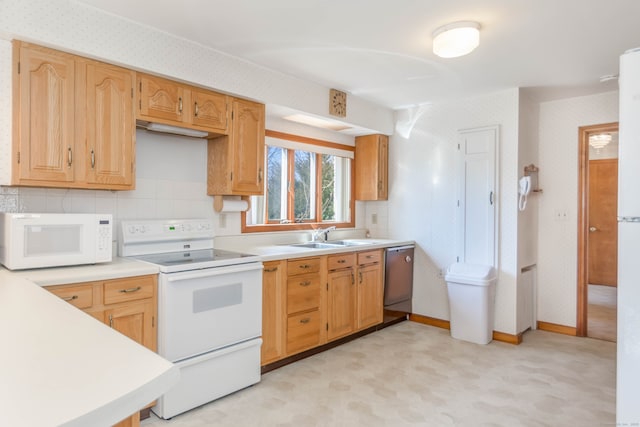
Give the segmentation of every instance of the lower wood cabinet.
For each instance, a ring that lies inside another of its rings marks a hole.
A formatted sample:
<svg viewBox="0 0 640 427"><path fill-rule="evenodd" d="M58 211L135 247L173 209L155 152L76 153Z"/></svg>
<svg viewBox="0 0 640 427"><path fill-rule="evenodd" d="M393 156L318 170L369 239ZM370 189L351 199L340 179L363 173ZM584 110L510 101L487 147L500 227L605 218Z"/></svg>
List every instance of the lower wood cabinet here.
<svg viewBox="0 0 640 427"><path fill-rule="evenodd" d="M263 341L261 349L261 364L262 366L278 360L284 357L286 353L285 341L287 324L286 311L286 261L273 261L264 263L262 287L263 285L262 326L262 337Z"/></svg>
<svg viewBox="0 0 640 427"><path fill-rule="evenodd" d="M263 274L263 315L261 364L264 366L284 358L344 337L359 331L381 323L383 319L383 272L382 268L383 250L377 250L342 253L333 255L265 262Z"/></svg>
<svg viewBox="0 0 640 427"><path fill-rule="evenodd" d="M157 275L146 275L125 278L65 285L48 286L46 289L73 305L153 351L157 351ZM137 413L117 424L118 427L135 426L140 426L140 417ZM152 402L147 407L152 406L156 402Z"/></svg>

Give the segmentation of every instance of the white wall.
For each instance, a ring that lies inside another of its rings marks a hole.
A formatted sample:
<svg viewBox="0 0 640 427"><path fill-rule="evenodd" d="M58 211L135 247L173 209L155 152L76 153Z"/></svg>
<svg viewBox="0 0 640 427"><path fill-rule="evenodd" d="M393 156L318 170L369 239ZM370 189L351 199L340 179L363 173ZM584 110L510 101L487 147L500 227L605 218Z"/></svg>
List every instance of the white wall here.
<svg viewBox="0 0 640 427"><path fill-rule="evenodd" d="M537 317L541 321L576 327L577 296L577 219L578 197L578 127L618 121L618 92L609 92L601 94L540 103L539 140L540 186L545 191L539 198L538 271L538 306Z"/></svg>
<svg viewBox="0 0 640 427"><path fill-rule="evenodd" d="M414 239L417 244L415 260L413 309L415 313L441 319L449 319L448 302L445 283L441 275L442 270L455 261L455 239L456 172L455 162L458 130L491 125L500 125L498 170L499 252L499 282L497 286L495 330L514 334L516 329L515 314L516 255L517 223L518 107L519 92L516 88L482 96L424 107L425 111L419 119L409 139L394 135L390 142L389 202L367 206L365 222L369 228L373 211L378 212L378 221L386 217L387 223L377 229L387 229L388 237L402 239Z"/></svg>

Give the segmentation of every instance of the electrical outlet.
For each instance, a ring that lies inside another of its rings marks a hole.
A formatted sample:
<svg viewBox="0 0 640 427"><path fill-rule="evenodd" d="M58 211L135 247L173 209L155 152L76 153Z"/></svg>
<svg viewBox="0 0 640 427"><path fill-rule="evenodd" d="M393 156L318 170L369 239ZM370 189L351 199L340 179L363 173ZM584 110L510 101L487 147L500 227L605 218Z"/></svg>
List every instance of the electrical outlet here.
<svg viewBox="0 0 640 427"><path fill-rule="evenodd" d="M444 274L444 269L439 269L437 273L437 277L442 279L443 277L444 279L445 272Z"/></svg>
<svg viewBox="0 0 640 427"><path fill-rule="evenodd" d="M376 225L378 221L377 215L378 214L374 213L372 214L371 215L371 224Z"/></svg>
<svg viewBox="0 0 640 427"><path fill-rule="evenodd" d="M220 213L218 216L218 222L219 228L226 228L227 224L227 220L226 215L225 213Z"/></svg>
<svg viewBox="0 0 640 427"><path fill-rule="evenodd" d="M569 217L568 212L565 210L556 209L554 212L554 219L557 221L568 221Z"/></svg>

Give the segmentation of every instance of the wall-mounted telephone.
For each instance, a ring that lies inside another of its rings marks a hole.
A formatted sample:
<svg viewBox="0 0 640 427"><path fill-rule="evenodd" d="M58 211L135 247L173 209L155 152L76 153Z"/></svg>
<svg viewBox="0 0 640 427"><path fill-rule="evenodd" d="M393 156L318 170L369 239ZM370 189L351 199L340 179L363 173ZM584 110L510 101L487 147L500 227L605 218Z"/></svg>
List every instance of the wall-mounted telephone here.
<svg viewBox="0 0 640 427"><path fill-rule="evenodd" d="M519 181L519 188L518 192L520 196L519 198L519 202L518 206L520 211L524 211L526 207L527 200L527 196L531 190L531 176L523 176Z"/></svg>

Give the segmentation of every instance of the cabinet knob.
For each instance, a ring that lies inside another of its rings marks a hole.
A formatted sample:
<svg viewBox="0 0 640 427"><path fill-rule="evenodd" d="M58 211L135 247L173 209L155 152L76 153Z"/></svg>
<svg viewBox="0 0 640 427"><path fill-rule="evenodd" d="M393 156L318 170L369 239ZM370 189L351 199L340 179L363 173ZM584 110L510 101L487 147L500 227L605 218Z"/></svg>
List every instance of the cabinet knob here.
<svg viewBox="0 0 640 427"><path fill-rule="evenodd" d="M309 323L311 319L309 318L304 318L300 320L300 323L303 324L307 324Z"/></svg>
<svg viewBox="0 0 640 427"><path fill-rule="evenodd" d="M311 281L307 280L307 281L300 282L300 286L306 287L310 285L311 285Z"/></svg>

